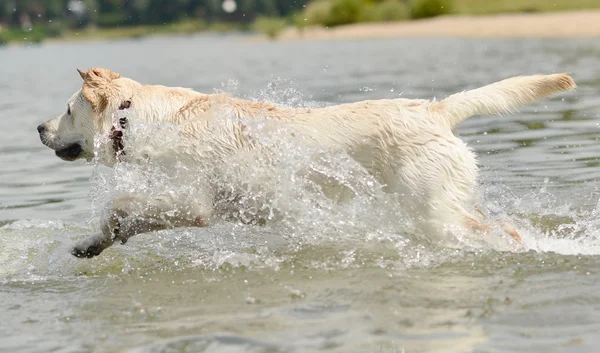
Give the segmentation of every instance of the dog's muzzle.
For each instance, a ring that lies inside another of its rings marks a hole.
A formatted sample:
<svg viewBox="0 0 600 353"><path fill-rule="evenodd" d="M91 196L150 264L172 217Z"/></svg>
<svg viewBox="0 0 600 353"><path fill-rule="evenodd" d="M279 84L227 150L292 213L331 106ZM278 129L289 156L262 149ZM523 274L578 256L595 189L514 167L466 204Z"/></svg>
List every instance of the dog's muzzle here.
<svg viewBox="0 0 600 353"><path fill-rule="evenodd" d="M56 156L57 156L62 159L68 161L73 161L77 159L80 155L82 151L82 146L78 143L74 143L67 147L62 149L58 150L55 151Z"/></svg>
<svg viewBox="0 0 600 353"><path fill-rule="evenodd" d="M39 134L40 139L45 146L47 140L45 135L46 129L46 128L45 124L40 124L39 126L38 124L37 130Z"/></svg>
<svg viewBox="0 0 600 353"><path fill-rule="evenodd" d="M46 136L46 128L45 124L40 124L37 128L38 134L39 132L40 139L44 145L50 148L55 150L55 154L60 158L67 161L73 161L79 158L83 151L82 146L78 143L73 143L64 148L57 149L53 146L49 142Z"/></svg>

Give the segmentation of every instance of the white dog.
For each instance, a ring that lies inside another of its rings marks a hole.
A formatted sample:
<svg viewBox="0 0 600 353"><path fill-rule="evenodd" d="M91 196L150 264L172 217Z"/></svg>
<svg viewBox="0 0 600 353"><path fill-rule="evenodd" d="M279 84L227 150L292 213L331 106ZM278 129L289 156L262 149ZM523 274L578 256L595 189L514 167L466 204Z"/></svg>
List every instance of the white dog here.
<svg viewBox="0 0 600 353"><path fill-rule="evenodd" d="M120 161L132 163L153 159L162 163L181 158L200 168L209 167L218 172L234 156L246 153L269 153L247 131L246 121L275 121L294 136L317 146L346 153L359 163L390 192L403 194L407 210L427 232L434 232L447 224L470 232L485 233L491 229L482 214L475 209L474 196L478 171L475 153L452 133L456 125L474 115L492 115L512 113L522 106L561 91L575 89L575 82L566 74L536 75L509 78L477 89L455 94L441 101L398 99L371 100L315 109L278 107L269 103L237 99L224 94L202 94L189 89L141 84L107 69L93 68L85 72L77 70L84 82L82 88L70 98L65 113L38 126L41 141L61 158L69 161L84 158L90 161L97 155L103 164L111 166ZM108 218L102 222L102 231L75 246L73 254L80 257L94 257L118 240L125 243L129 237L143 232L182 226L207 226L216 213L214 206L222 192L208 181L204 191L184 201L169 197L145 197L138 195L116 198L112 203ZM131 126L158 123L179 125L179 136L190 143L184 148L180 146L147 148L143 153L127 146L127 140L123 138ZM503 223L502 228L519 242L520 236L511 226ZM228 114L234 118L225 123L216 121L217 114ZM99 134L106 137L100 144L94 138ZM113 119L120 112L127 112L121 119ZM266 129L265 134L282 132Z"/></svg>

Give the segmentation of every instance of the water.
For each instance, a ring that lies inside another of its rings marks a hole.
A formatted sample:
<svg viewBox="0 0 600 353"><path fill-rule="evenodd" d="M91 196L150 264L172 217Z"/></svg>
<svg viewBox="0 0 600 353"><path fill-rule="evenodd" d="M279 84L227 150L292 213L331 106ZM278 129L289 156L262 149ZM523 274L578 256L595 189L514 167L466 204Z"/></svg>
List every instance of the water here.
<svg viewBox="0 0 600 353"><path fill-rule="evenodd" d="M195 36L107 42L55 44L1 48L0 193L0 352L591 352L600 344L600 256L599 193L596 182L600 174L598 131L600 127L600 44L594 40L478 40L424 39L273 43L252 41L245 37ZM302 149L288 149L275 170L253 170L255 178L268 176L280 181L275 200L289 213L281 222L263 227L221 221L206 229L182 229L139 235L91 260L76 259L67 253L72 244L97 229L103 201L116 189L130 189L141 183L134 169L115 175L112 170L83 162L65 163L40 143L34 127L66 109L66 99L82 85L75 68L105 66L142 82L189 87L202 91L227 90L238 96L266 99L293 106L316 106L374 98L438 98L513 75L558 72L571 72L579 87L576 91L536 103L513 116L473 118L461 124L457 132L478 152L482 171L480 196L489 215L509 217L520 229L526 248L515 252L497 245L446 247L410 238L393 206L398 200L380 194L364 172L344 156L327 156L328 171L358 190L358 199L346 205L333 205L289 175L305 156Z"/></svg>

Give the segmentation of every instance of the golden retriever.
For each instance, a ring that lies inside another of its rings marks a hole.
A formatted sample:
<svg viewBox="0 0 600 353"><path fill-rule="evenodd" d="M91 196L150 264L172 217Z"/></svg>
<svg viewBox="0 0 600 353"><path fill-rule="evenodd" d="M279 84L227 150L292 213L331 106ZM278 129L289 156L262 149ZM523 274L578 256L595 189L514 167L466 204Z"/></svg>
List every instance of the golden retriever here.
<svg viewBox="0 0 600 353"><path fill-rule="evenodd" d="M452 95L443 100L391 99L371 100L313 109L280 107L270 103L238 99L225 94L203 94L190 89L157 85L144 85L105 68L92 68L84 72L78 70L83 82L82 88L71 97L63 114L38 126L41 141L63 159L69 161L84 158L90 161L97 157L100 162L110 166L120 162L136 163L149 160L164 161L181 158L197 167L227 165L229 159L240 153L267 153L265 148L250 135L244 122L261 120L277 122L293 133L289 136L300 136L309 143L345 153L351 157L383 185L386 192L402 194L407 212L415 217L426 232L434 232L446 225L461 227L464 231L482 234L490 230L490 223L475 209L474 198L478 172L475 153L452 132L456 125L474 115L497 115L515 112L520 107L561 91L569 91L577 86L568 74L556 74L513 77L479 88ZM71 253L79 257L94 257L117 241L126 242L129 237L144 232L175 227L207 226L215 215L214 204L221 193L208 179L205 191L183 201L172 197L121 196L112 201L107 219L103 220L101 231L76 245ZM150 144L142 152L128 145L125 136L131 126L162 123L180 126L179 136L189 142L189 146L168 148ZM519 242L520 236L509 224L501 224L502 229ZM215 121L224 113L234 118L225 123ZM282 131L265 129L264 134L276 134ZM106 137L98 141L97 135Z"/></svg>

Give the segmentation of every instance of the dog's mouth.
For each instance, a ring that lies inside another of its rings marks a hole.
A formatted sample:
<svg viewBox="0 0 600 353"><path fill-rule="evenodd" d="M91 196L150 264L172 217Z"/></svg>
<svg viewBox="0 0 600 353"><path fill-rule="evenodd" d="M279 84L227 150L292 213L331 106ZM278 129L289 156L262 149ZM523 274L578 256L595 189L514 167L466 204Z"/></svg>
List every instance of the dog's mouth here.
<svg viewBox="0 0 600 353"><path fill-rule="evenodd" d="M80 156L82 152L82 148L80 144L78 143L74 143L67 147L62 149L58 150L55 151L56 156L57 156L62 159L68 161L72 161L76 160Z"/></svg>

